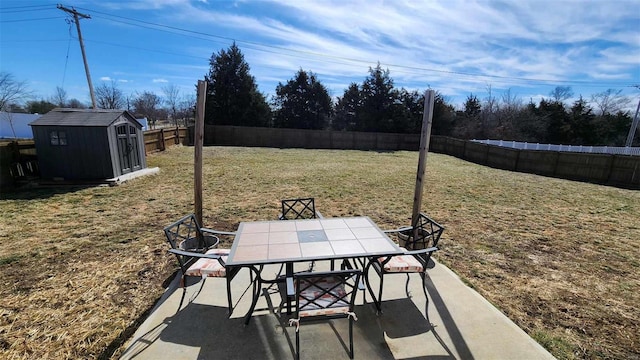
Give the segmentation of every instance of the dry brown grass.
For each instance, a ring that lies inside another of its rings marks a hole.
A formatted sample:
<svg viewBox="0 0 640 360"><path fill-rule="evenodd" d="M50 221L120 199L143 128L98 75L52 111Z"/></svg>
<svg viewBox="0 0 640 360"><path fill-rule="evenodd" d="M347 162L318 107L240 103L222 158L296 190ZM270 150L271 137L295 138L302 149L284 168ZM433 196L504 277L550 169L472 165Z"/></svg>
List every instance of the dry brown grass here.
<svg viewBox="0 0 640 360"><path fill-rule="evenodd" d="M559 358L640 358L640 290L640 256L638 252L640 192L490 169L438 154L429 154L423 210L447 227L438 257ZM137 179L119 186L66 189L33 189L1 194L0 259L0 358L107 358L120 353L122 344L163 290L163 285L176 268L160 229L193 209L193 148L177 146L165 152L148 156L149 166L160 166L161 174ZM210 147L204 149L204 217L206 226L230 230L243 220L273 219L277 216L279 198L315 195L318 208L325 216L367 215L384 227L406 225L410 217L417 159L417 152L390 152L332 151Z"/></svg>

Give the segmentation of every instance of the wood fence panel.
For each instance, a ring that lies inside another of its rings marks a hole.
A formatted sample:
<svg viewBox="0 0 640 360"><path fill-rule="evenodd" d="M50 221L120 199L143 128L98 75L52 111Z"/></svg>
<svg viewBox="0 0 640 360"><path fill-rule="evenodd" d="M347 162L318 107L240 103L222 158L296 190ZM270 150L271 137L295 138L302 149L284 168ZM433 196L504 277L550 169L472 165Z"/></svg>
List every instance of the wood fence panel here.
<svg viewBox="0 0 640 360"><path fill-rule="evenodd" d="M331 148L336 149L353 149L355 146L354 136L355 132L338 131L334 131L330 134L332 135L331 139L332 145L331 143Z"/></svg>
<svg viewBox="0 0 640 360"><path fill-rule="evenodd" d="M592 154L578 153L558 152L559 155L555 170L555 176L570 179L592 181L600 183L606 183L608 179L613 159L613 155L605 154Z"/></svg>
<svg viewBox="0 0 640 360"><path fill-rule="evenodd" d="M518 164L516 171L547 176L554 176L559 153L558 152L552 151L521 151L520 154Z"/></svg>
<svg viewBox="0 0 640 360"><path fill-rule="evenodd" d="M489 146L484 144L473 142L468 142L465 148L463 159L471 161L475 163L485 165L487 162L487 157Z"/></svg>
<svg viewBox="0 0 640 360"><path fill-rule="evenodd" d="M520 150L510 148L498 147L489 147L487 155L487 165L489 166L506 170L514 171L517 167L519 159Z"/></svg>
<svg viewBox="0 0 640 360"><path fill-rule="evenodd" d="M377 133L377 150L392 150L394 151L399 149L399 142L400 134Z"/></svg>
<svg viewBox="0 0 640 360"><path fill-rule="evenodd" d="M609 176L608 182L614 185L621 186L628 186L632 188L640 188L640 156L618 155L613 156L613 162Z"/></svg>
<svg viewBox="0 0 640 360"><path fill-rule="evenodd" d="M420 141L420 134L398 134L399 140L398 150L415 151L419 149ZM436 138L437 137L432 137L432 140ZM430 148L432 147L430 144Z"/></svg>
<svg viewBox="0 0 640 360"><path fill-rule="evenodd" d="M332 131L325 131L305 130L306 136L307 141L304 147L306 148L329 149L331 148L332 138Z"/></svg>
<svg viewBox="0 0 640 360"><path fill-rule="evenodd" d="M377 138L376 133L362 132L354 132L354 144L353 149L360 150L373 150L377 149Z"/></svg>

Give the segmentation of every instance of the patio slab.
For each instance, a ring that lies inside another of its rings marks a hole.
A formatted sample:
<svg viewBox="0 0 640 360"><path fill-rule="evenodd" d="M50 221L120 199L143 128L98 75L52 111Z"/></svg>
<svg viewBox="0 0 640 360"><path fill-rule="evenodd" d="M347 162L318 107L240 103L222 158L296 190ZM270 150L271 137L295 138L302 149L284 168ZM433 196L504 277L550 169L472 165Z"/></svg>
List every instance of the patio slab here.
<svg viewBox="0 0 640 360"><path fill-rule="evenodd" d="M377 313L367 293L367 303L363 302L362 292L358 295L356 311L358 319L354 324L354 346L355 358L366 359L554 359L554 357L475 291L464 284L450 269L437 262L428 272L427 289L430 301L425 312L426 302L419 276L412 273L410 284L411 298L407 298L405 291L406 275L386 275L381 315ZM191 299L200 285L189 286L183 309L177 311L182 293L176 277L150 315L129 341L121 359L290 359L294 358L295 329L288 326L287 319L276 315L273 310L280 302L280 294L274 289L265 289L249 324L245 326L242 318L250 304L249 293L238 300L249 281L248 271L243 270L232 283L234 298L238 303L231 318L227 318L225 279L208 278L199 296ZM328 322L305 324L300 327L302 359L348 359L348 320L339 319ZM265 274L277 273L279 266L265 267ZM316 270L322 270L328 266L325 262L319 262Z"/></svg>

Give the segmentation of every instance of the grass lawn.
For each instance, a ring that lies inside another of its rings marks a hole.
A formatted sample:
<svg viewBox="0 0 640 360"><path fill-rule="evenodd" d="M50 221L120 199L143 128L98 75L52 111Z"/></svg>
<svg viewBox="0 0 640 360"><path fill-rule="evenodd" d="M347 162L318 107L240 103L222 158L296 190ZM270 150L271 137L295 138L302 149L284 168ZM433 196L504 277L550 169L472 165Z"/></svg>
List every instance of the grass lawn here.
<svg viewBox="0 0 640 360"><path fill-rule="evenodd" d="M640 192L486 168L448 156L431 153L428 158L423 210L446 227L437 257L560 359L640 358L640 222ZM147 157L149 167L160 167L160 174L136 179L116 187L28 189L0 194L0 358L107 358L121 354L123 344L160 295L177 266L170 254L161 228L193 210L193 148L177 146ZM234 231L240 221L276 219L281 198L315 196L317 208L325 217L367 215L385 229L409 224L417 166L418 152L378 152L218 147L204 148L204 226Z"/></svg>

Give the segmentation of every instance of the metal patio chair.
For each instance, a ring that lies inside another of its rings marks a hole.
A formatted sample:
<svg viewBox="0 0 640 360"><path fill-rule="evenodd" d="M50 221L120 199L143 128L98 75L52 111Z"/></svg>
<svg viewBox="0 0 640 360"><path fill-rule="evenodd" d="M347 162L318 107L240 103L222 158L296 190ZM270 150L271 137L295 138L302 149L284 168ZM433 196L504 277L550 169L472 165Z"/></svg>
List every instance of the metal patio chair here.
<svg viewBox="0 0 640 360"><path fill-rule="evenodd" d="M312 219L323 219L322 215L315 207L315 200L312 196L311 198L303 198L285 199L281 200L281 212L278 218L280 220ZM308 271L312 271L315 264L311 261ZM282 266L278 274L280 275L282 270ZM333 268L333 262L332 264L332 270Z"/></svg>
<svg viewBox="0 0 640 360"><path fill-rule="evenodd" d="M187 287L194 284L189 283L189 279L196 279L202 283L193 298L197 297L203 287L207 277L226 278L229 317L233 311L233 306L231 294L231 281L237 274L240 268L229 268L224 265L229 253L230 249L218 249L219 240L218 235L234 236L235 232L220 231L201 227L194 214L190 214L164 228L165 235L171 247L170 252L177 256L182 276L180 285L184 290L179 304L178 311L182 308L186 293ZM258 291L252 273L251 278L254 293Z"/></svg>
<svg viewBox="0 0 640 360"><path fill-rule="evenodd" d="M278 216L278 220L316 219L322 219L323 217L321 213L315 209L315 200L312 196L308 198L299 198L285 199L281 200L281 212ZM275 283L283 283L286 277L282 274L285 264L282 264L277 273ZM306 271L311 272L315 266L315 262L310 262ZM285 295L286 296L293 297L294 294L290 293ZM331 269L333 270L334 266L332 260Z"/></svg>
<svg viewBox="0 0 640 360"><path fill-rule="evenodd" d="M354 309L355 299L361 271L357 270L349 270L294 274L296 303L294 318L289 320L289 324L296 327L296 359L300 359L300 327L303 322L320 321L341 318L349 318L349 356L352 360L354 355L353 344L353 321L357 319Z"/></svg>
<svg viewBox="0 0 640 360"><path fill-rule="evenodd" d="M388 274L407 274L405 289L408 298L411 296L408 289L410 279L409 275L413 273L418 273L422 280L422 287L426 298L427 306L429 301L426 289L426 272L432 254L438 250L438 242L445 228L421 212L415 228L410 226L392 230L384 231L388 234L395 234L398 238L401 248L405 250L405 254L388 257L379 257L370 259L365 269L365 279L369 292L373 299L378 312L381 312L381 308L384 280L384 276ZM373 268L380 278L380 285L377 297L374 292L369 279L370 268Z"/></svg>
<svg viewBox="0 0 640 360"><path fill-rule="evenodd" d="M323 217L321 213L315 209L315 202L314 198L297 198L295 199L287 199L281 200L281 211L282 211L279 215L279 220L311 219L317 218L322 219Z"/></svg>

